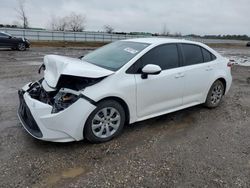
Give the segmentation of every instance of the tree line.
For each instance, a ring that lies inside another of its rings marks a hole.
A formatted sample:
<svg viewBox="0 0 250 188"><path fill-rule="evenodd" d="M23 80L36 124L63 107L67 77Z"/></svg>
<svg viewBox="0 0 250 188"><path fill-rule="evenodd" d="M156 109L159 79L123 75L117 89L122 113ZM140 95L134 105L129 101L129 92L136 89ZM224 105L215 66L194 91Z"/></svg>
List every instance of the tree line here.
<svg viewBox="0 0 250 188"><path fill-rule="evenodd" d="M85 30L86 28L86 24L87 20L85 15L73 12L72 12L68 14L68 15L60 17L61 16L51 16L51 17L48 23L48 27L50 30L59 31L66 31L81 32ZM108 33L119 34L141 35L150 36L176 37L190 37L195 38L218 39L223 39L246 40L250 40L250 37L246 35L204 35L204 36L193 34L188 35L184 35L183 36L181 32L170 33L168 29L166 24L163 25L163 31L160 33L138 32L132 32L128 33L124 32L115 32L115 31L114 27L108 24L107 24L103 26L103 31ZM27 1L25 0L16 0L17 2L17 6L15 10L16 10L18 21L15 21L12 25L8 24L7 25L1 24L0 23L0 28L2 27L15 28L21 28L30 29L29 20L26 10ZM32 29L42 29L40 28L31 28Z"/></svg>
<svg viewBox="0 0 250 188"><path fill-rule="evenodd" d="M81 32L85 30L86 28L86 16L82 14L72 12L68 14L68 15L60 17L61 16L51 16L51 18L48 23L48 29L56 31L66 31ZM7 25L1 24L0 23L0 27L20 28L29 29L30 27L28 14L27 16L27 1L25 0L16 0L17 2L17 6L15 9L17 16L18 21L15 21L12 25L8 24ZM114 31L114 27L110 25L107 24L103 26L103 30L108 33L113 33Z"/></svg>

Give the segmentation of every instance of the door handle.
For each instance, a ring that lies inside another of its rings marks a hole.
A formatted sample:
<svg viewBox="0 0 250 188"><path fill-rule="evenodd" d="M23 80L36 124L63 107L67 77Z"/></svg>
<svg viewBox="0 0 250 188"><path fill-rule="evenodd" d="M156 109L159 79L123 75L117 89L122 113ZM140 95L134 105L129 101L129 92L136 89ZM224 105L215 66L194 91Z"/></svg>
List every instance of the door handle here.
<svg viewBox="0 0 250 188"><path fill-rule="evenodd" d="M210 71L214 69L213 68L209 66L206 68L206 71Z"/></svg>
<svg viewBox="0 0 250 188"><path fill-rule="evenodd" d="M175 76L175 78L181 78L185 76L184 73L177 73Z"/></svg>

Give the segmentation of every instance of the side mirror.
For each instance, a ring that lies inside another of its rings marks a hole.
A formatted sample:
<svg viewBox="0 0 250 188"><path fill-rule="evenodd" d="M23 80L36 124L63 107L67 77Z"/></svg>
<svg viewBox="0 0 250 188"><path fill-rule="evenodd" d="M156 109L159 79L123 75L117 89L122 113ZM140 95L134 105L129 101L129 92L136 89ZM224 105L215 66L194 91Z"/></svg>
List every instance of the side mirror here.
<svg viewBox="0 0 250 188"><path fill-rule="evenodd" d="M13 37L11 36L7 37L10 39Z"/></svg>
<svg viewBox="0 0 250 188"><path fill-rule="evenodd" d="M79 57L77 58L80 59L81 59L85 56L83 55Z"/></svg>
<svg viewBox="0 0 250 188"><path fill-rule="evenodd" d="M160 74L162 70L160 66L152 64L149 64L145 66L144 67L142 70L142 76L141 74L142 79L147 79L148 77L148 75L156 75Z"/></svg>

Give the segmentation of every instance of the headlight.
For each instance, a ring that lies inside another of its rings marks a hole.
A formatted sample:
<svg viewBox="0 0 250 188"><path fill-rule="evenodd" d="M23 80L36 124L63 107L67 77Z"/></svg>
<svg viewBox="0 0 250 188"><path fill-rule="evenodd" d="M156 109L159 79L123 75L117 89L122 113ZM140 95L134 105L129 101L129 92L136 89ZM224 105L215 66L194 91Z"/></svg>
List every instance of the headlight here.
<svg viewBox="0 0 250 188"><path fill-rule="evenodd" d="M79 98L80 94L77 92L73 91L69 89L61 89L54 98L54 102L53 106L52 113L57 113L63 110L64 110L77 101L80 97Z"/></svg>
<svg viewBox="0 0 250 188"><path fill-rule="evenodd" d="M29 44L30 44L29 40L25 38L24 37L24 41L25 41Z"/></svg>

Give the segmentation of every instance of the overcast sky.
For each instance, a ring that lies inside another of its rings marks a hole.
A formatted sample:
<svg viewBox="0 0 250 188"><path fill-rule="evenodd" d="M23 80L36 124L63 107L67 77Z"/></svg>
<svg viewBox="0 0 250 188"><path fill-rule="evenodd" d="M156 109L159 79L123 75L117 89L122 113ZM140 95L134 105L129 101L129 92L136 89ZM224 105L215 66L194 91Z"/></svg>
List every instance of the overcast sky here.
<svg viewBox="0 0 250 188"><path fill-rule="evenodd" d="M155 32L162 33L165 24L170 33L179 32L183 34L189 34L191 33L204 35L205 34L245 34L250 35L250 0L143 0L139 1L133 0L27 0L26 7L30 26L35 27L47 27L49 21L52 16L64 16L73 11L85 15L87 19L86 28L88 30L102 31L103 25L108 24L113 26L116 31L132 31ZM17 0L0 0L0 23L7 24L12 23L18 19L15 10L17 6Z"/></svg>

